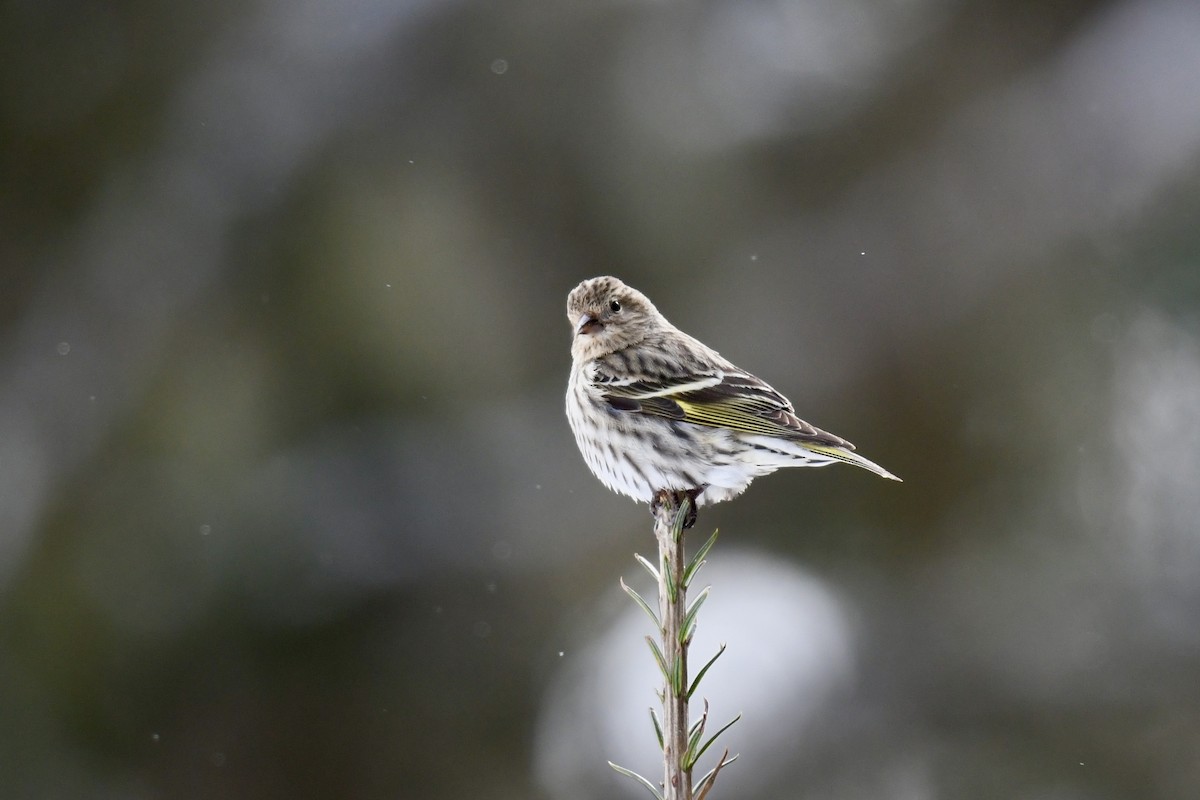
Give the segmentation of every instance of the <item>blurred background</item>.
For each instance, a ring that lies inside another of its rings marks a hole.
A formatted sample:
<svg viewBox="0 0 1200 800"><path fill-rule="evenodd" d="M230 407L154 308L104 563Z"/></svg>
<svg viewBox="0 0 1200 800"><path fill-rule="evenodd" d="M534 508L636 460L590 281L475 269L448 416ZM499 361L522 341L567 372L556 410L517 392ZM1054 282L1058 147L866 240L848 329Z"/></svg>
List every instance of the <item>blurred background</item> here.
<svg viewBox="0 0 1200 800"><path fill-rule="evenodd" d="M632 555L654 550L647 510L604 490L578 456L562 408L570 356L564 297L583 278L611 272L646 292L671 320L790 395L803 418L849 439L906 483L843 467L777 473L701 516L695 537L723 533L702 577L712 584L693 658L730 646L704 683L716 723L745 712L723 742L740 754L712 798L1194 798L1200 795L1200 331L1200 6L1188 0L1050 1L838 0L670 1L253 0L241 3L15 1L0 5L0 790L2 798L638 798L645 790L608 770L607 759L658 776L648 707L656 703L646 621L618 588L618 576L650 590Z"/></svg>

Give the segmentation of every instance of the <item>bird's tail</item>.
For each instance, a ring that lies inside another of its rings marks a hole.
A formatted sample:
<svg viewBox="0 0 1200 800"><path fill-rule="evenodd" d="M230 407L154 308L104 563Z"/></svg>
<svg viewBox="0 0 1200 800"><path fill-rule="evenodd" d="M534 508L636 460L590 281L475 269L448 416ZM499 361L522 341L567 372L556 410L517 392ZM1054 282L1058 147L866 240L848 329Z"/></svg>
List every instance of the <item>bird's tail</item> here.
<svg viewBox="0 0 1200 800"><path fill-rule="evenodd" d="M882 467L850 450L841 447L803 442L802 447L814 453L863 468L885 478L897 481L903 480Z"/></svg>

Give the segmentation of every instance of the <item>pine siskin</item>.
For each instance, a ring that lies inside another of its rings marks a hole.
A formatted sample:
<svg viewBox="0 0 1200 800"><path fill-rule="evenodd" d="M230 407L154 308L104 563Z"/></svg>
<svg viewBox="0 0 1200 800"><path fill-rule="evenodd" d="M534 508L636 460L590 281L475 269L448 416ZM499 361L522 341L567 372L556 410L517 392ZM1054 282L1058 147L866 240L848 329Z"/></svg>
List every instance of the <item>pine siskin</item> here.
<svg viewBox="0 0 1200 800"><path fill-rule="evenodd" d="M823 466L840 461L864 468L888 479L901 480L883 468L853 452L855 446L798 418L790 402L765 382L733 365L712 349L674 327L643 294L610 276L584 280L568 295L567 314L573 328L572 367L566 399L566 412L577 444L592 472L611 490L651 504L659 491L690 494L697 506L724 501L739 495L754 478L789 466Z"/></svg>

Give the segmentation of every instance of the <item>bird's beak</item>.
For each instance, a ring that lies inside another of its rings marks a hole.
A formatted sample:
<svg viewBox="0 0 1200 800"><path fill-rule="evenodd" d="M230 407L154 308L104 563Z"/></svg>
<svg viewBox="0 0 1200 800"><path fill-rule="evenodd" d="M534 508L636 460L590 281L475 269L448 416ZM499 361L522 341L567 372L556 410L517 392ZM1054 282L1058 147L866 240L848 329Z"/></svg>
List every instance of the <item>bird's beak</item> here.
<svg viewBox="0 0 1200 800"><path fill-rule="evenodd" d="M587 313L585 313L580 316L575 328L575 335L586 334L593 334L599 331L603 325L597 318Z"/></svg>

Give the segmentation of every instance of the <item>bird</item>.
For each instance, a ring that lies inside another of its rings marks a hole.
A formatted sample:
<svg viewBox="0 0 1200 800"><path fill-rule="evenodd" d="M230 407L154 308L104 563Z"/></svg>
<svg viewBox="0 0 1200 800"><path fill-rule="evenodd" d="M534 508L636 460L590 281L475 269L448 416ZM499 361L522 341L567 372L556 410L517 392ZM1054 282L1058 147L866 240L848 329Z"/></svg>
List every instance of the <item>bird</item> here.
<svg viewBox="0 0 1200 800"><path fill-rule="evenodd" d="M656 508L664 492L681 502L683 494L693 500L686 528L695 521L695 508L729 500L741 494L754 479L785 467L822 466L840 462L864 468L884 478L900 481L893 473L854 452L854 444L798 418L791 402L767 383L721 356L718 352L671 324L645 294L608 275L582 281L567 296L567 316L572 329L572 363L566 396L566 414L577 445L592 473L610 490Z"/></svg>

